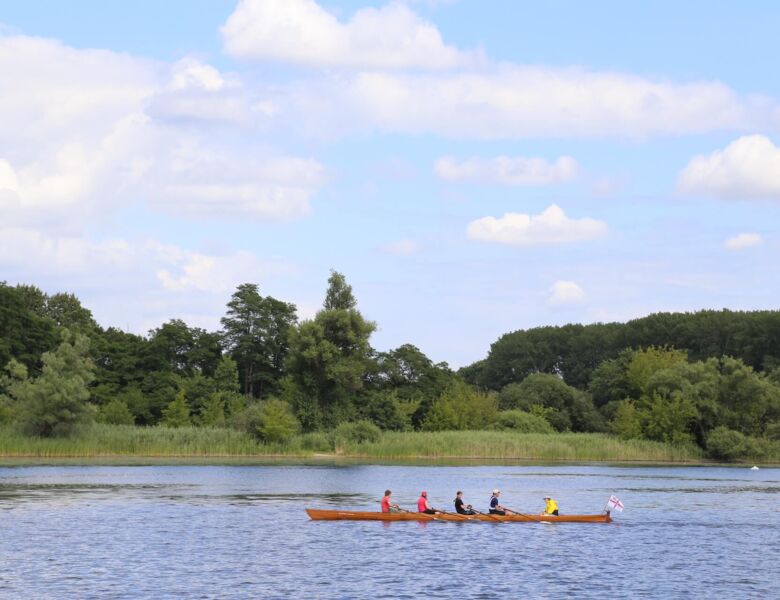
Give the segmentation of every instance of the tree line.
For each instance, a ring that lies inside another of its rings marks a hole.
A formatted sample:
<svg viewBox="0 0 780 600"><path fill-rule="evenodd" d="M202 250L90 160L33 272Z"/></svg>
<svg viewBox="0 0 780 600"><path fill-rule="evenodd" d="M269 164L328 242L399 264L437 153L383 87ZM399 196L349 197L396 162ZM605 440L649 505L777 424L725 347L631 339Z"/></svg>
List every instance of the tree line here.
<svg viewBox="0 0 780 600"><path fill-rule="evenodd" d="M262 294L256 284L240 284L228 301L219 331L207 331L175 318L142 336L100 326L72 293L48 295L32 285L0 286L0 423L19 427L32 436L68 435L75 427L91 421L142 426L230 426L247 431L264 441L282 441L298 432L335 431L359 439L375 439L381 431L510 429L521 432L609 432L625 438L642 438L677 444L698 444L720 460L770 454L780 435L780 312L703 311L696 313L657 314L623 324L568 325L512 332L496 340L485 359L455 372L445 363L435 363L411 343L380 353L369 344L377 325L361 315L352 289L340 272L331 271L321 308L312 319L299 321L295 305Z"/></svg>

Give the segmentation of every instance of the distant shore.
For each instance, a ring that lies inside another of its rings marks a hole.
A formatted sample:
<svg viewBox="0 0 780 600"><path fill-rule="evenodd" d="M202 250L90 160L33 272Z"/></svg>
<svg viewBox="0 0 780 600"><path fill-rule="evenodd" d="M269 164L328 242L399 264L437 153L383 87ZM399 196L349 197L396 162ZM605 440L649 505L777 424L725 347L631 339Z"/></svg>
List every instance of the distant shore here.
<svg viewBox="0 0 780 600"><path fill-rule="evenodd" d="M483 462L570 463L595 462L638 464L712 464L697 447L665 444L643 440L623 440L611 435L578 433L529 434L501 431L385 432L378 442L333 441L326 433L300 434L280 444L262 444L247 434L226 428L192 428L138 427L95 424L84 428L70 438L27 438L9 427L0 428L0 463L46 463L59 461L120 462L182 463L219 462L269 462L289 460L322 461L354 460L387 463L402 463L412 461L466 463ZM739 464L779 464L779 458L767 456L765 460L749 460Z"/></svg>

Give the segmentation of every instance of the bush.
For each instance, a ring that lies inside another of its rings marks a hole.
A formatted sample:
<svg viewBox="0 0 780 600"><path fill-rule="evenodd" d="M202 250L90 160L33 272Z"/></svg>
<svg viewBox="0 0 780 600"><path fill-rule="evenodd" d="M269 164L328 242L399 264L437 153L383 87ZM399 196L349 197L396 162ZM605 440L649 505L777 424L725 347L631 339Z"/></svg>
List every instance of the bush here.
<svg viewBox="0 0 780 600"><path fill-rule="evenodd" d="M507 410L498 413L496 423L493 428L500 430L512 430L521 433L553 433L553 429L549 422L541 416L518 410Z"/></svg>
<svg viewBox="0 0 780 600"><path fill-rule="evenodd" d="M707 439L707 449L710 455L717 460L734 461L744 458L751 454L751 447L750 440L741 433L722 426L713 429L710 433Z"/></svg>
<svg viewBox="0 0 780 600"><path fill-rule="evenodd" d="M365 420L354 422L341 423L333 432L333 437L336 443L342 442L353 443L374 443L379 441L382 435L381 431L377 426L370 422Z"/></svg>
<svg viewBox="0 0 780 600"><path fill-rule="evenodd" d="M133 415L130 411L126 403L118 399L114 399L104 406L99 409L98 416L98 422L115 425L134 425L135 419Z"/></svg>
<svg viewBox="0 0 780 600"><path fill-rule="evenodd" d="M262 440L269 443L284 442L299 431L300 425L293 413L289 404L281 400L271 398L262 404L259 415L259 423L257 427L257 432Z"/></svg>
<svg viewBox="0 0 780 600"><path fill-rule="evenodd" d="M780 422L774 422L768 424L766 428L766 435L767 439L774 441L780 441Z"/></svg>
<svg viewBox="0 0 780 600"><path fill-rule="evenodd" d="M334 446L332 436L322 432L312 432L300 436L300 444L302 449L315 452L330 452L334 450Z"/></svg>
<svg viewBox="0 0 780 600"><path fill-rule="evenodd" d="M422 425L423 429L431 431L452 430L478 430L488 428L493 424L498 408L498 399L495 393L485 393L476 390L464 382L456 382L436 400Z"/></svg>
<svg viewBox="0 0 780 600"><path fill-rule="evenodd" d="M259 429L261 424L262 414L261 405L255 402L249 405L244 409L237 412L230 417L229 422L230 427L249 434L256 438L259 438Z"/></svg>

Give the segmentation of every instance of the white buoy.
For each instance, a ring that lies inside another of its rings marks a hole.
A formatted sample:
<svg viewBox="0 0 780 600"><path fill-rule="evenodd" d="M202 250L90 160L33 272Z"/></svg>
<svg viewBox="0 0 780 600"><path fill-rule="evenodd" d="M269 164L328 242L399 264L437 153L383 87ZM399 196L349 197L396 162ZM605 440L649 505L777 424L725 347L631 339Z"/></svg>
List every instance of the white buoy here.
<svg viewBox="0 0 780 600"><path fill-rule="evenodd" d="M752 466L750 470L754 471L759 470L759 467L755 466Z"/></svg>

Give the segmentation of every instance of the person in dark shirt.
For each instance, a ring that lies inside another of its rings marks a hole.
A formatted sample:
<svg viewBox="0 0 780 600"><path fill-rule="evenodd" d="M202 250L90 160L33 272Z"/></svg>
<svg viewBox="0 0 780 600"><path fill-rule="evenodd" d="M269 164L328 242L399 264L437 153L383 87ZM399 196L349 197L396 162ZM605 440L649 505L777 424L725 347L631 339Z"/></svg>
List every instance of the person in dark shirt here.
<svg viewBox="0 0 780 600"><path fill-rule="evenodd" d="M455 500L454 501L455 509L457 513L465 515L475 515L475 512L470 504L466 505L465 504L462 498L463 492L461 491L457 491Z"/></svg>
<svg viewBox="0 0 780 600"><path fill-rule="evenodd" d="M506 508L500 505L499 500L500 490L494 489L490 500L489 507L489 514L502 515L506 515L508 511Z"/></svg>

